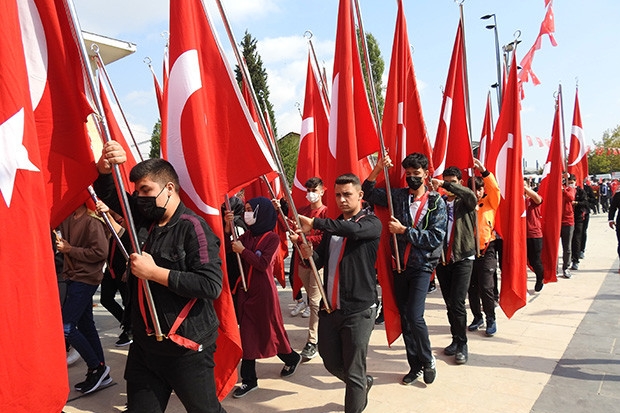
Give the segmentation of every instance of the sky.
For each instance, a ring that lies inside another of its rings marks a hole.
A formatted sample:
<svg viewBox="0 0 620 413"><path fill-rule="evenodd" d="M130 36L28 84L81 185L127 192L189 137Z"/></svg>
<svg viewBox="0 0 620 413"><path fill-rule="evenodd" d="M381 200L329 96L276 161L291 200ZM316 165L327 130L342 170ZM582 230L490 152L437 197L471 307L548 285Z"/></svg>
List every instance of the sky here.
<svg viewBox="0 0 620 413"><path fill-rule="evenodd" d="M554 95L561 83L564 97L564 124L569 142L577 83L584 133L589 146L602 141L603 132L620 125L620 46L618 41L617 23L620 16L620 3L616 0L554 0L556 47L552 47L546 35L534 59L533 69L542 83L536 87L529 83L524 86L525 98L522 103L522 127L526 168L545 163L548 147L528 146L525 135L549 140L554 112ZM268 75L271 102L274 107L279 137L300 131L308 48L305 32L310 30L318 59L331 79L335 41L338 0L221 0L238 44L246 30L258 40L258 50ZM74 0L82 30L131 42L137 45L137 52L106 67L138 143L148 141L153 127L159 117L152 78L144 59L151 58L156 73L160 76L165 38L162 34L168 30L169 2L164 0ZM495 122L498 115L495 91L489 86L497 81L495 37L493 31L485 28L492 20L480 20L481 15L496 14L500 47L512 41L519 32L518 61L529 50L536 38L545 14L544 0L464 0L465 35L469 80L472 132L473 141L480 138L487 93L491 91ZM423 112L430 139L434 142L441 106L442 88L445 83L459 17L459 6L454 0L403 0ZM396 0L359 0L365 31L374 34L385 62L384 87L387 82L397 8ZM203 0L231 65L237 64L214 0ZM142 153L149 153L149 144L140 144Z"/></svg>

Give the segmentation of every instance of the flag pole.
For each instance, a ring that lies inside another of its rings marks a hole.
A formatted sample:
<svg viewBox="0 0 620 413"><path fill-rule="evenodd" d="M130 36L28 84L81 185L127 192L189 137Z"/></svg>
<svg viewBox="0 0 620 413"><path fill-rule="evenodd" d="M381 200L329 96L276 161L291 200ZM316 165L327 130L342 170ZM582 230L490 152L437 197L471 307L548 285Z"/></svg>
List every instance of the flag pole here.
<svg viewBox="0 0 620 413"><path fill-rule="evenodd" d="M319 78L321 82L321 89L323 93L325 100L329 105L329 93L328 93L326 80L323 76L320 71L320 67L315 51L312 40L313 34L311 30L306 30L304 36L308 39L308 43L310 47L311 54L312 54L315 65L319 73Z"/></svg>
<svg viewBox="0 0 620 413"><path fill-rule="evenodd" d="M562 86L559 82L558 95L560 108L561 118L561 128L562 132L563 152L564 158L563 162L564 166L564 170L568 173L568 158L566 141L566 137L564 125L565 123L564 119L563 98Z"/></svg>
<svg viewBox="0 0 620 413"><path fill-rule="evenodd" d="M249 89L254 104L257 109L259 120L268 142L271 154L278 167L278 172L284 188L284 192L295 220L298 228L301 228L301 224L297 210L295 206L285 174L278 146L274 140L270 139L270 134L261 111L257 96L251 82L247 67L239 52L234 36L222 4L221 0L217 0L218 8L241 72L243 78ZM324 303L324 307L328 313L332 311L319 274L313 259L308 259L318 288ZM303 243L311 246L304 233L300 233ZM206 15L206 8L203 0L201 1Z"/></svg>
<svg viewBox="0 0 620 413"><path fill-rule="evenodd" d="M68 15L73 33L80 51L82 68L98 112L97 120L103 133L103 138L106 143L112 140L111 137L100 97L95 87L94 75L90 69L88 55L84 41L81 32L76 10L72 0L64 0L65 5L65 9ZM113 177L115 184L123 215L125 216L132 247L134 252L140 254L141 252L135 227L119 166L118 164L112 164L112 169ZM157 341L163 341L163 335L148 280L144 280L145 292L147 302L151 315Z"/></svg>
<svg viewBox="0 0 620 413"><path fill-rule="evenodd" d="M247 286L245 276L241 259L240 253L236 253L237 262L239 267L240 275L243 289L247 292ZM238 236L236 227L233 220L230 224L231 226L231 233L234 241L238 241ZM231 212L230 200L228 194L225 194L225 200L226 212Z"/></svg>
<svg viewBox="0 0 620 413"><path fill-rule="evenodd" d="M373 112L379 139L381 156L383 159L387 154L381 125L377 100L372 71L370 65L369 55L367 47L360 6L359 5L359 0L354 0L358 25L360 33L360 41L362 48L366 70L366 74L368 79ZM394 212L388 168L385 165L383 168L385 180L388 209L391 216L394 216ZM392 237L396 267L398 273L402 272L402 268L401 264L397 238L395 232Z"/></svg>
<svg viewBox="0 0 620 413"><path fill-rule="evenodd" d="M102 217L107 227L116 241L125 259L129 261L129 255L118 234L114 228L109 218L106 213L102 213ZM87 189L95 205L99 200L91 184Z"/></svg>
<svg viewBox="0 0 620 413"><path fill-rule="evenodd" d="M143 157L139 149L137 142L131 129L129 123L123 110L117 95L114 87L108 74L102 59L99 52L99 46L94 43L91 46L91 50L95 53L97 68L103 74L106 81L109 86L113 96L116 104L122 116L124 122L126 126L139 157L140 161L144 161Z"/></svg>

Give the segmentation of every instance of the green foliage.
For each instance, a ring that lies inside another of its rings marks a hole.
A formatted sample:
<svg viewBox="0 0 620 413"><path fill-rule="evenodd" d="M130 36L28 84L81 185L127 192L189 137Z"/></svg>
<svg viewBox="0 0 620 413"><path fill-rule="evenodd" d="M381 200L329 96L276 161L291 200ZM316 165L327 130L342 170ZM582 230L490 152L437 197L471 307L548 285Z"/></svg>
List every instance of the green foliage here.
<svg viewBox="0 0 620 413"><path fill-rule="evenodd" d="M161 121L159 118L153 128L151 138L151 146L149 154L149 158L159 158L160 156L161 129Z"/></svg>
<svg viewBox="0 0 620 413"><path fill-rule="evenodd" d="M589 175L609 173L616 171L620 171L620 155L607 155L607 148L620 148L620 124L612 130L605 131L600 142L594 142L597 148L603 148L602 154L598 155L596 154L596 150L592 150L588 157L589 171Z"/></svg>
<svg viewBox="0 0 620 413"><path fill-rule="evenodd" d="M297 161L300 136L298 133L290 132L279 140L278 143L279 150L281 155L286 177L290 187L292 188Z"/></svg>
<svg viewBox="0 0 620 413"><path fill-rule="evenodd" d="M377 40L370 32L366 32L366 43L368 51L374 86L380 118L382 118L384 105L382 78L385 66ZM362 47L359 38L360 33L357 29L360 58L362 63L362 69L369 99L371 99L370 95L369 82L367 74L365 60Z"/></svg>
<svg viewBox="0 0 620 413"><path fill-rule="evenodd" d="M246 30L240 45L242 48L242 54L246 63L250 75L251 81L258 98L262 114L266 110L269 116L274 135L277 137L277 131L275 115L273 110L273 106L269 100L269 90L267 82L267 72L263 65L262 59L257 50L257 40ZM238 65L235 68L236 79L240 84L242 80L242 73Z"/></svg>

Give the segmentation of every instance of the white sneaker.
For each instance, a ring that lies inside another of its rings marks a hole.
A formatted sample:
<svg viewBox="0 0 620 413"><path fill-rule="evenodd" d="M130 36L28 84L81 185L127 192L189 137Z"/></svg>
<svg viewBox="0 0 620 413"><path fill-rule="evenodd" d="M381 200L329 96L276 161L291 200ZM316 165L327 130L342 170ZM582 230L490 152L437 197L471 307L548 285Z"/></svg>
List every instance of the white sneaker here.
<svg viewBox="0 0 620 413"><path fill-rule="evenodd" d="M73 364L77 361L79 360L80 356L76 349L75 349L72 347L71 346L69 350L67 353L67 365L69 366Z"/></svg>
<svg viewBox="0 0 620 413"><path fill-rule="evenodd" d="M295 306L291 312L291 316L295 317L296 316L303 312L304 310L307 306L305 302L306 301L298 301Z"/></svg>
<svg viewBox="0 0 620 413"><path fill-rule="evenodd" d="M302 313L302 317L305 318L309 318L311 314L311 308L308 306L306 306Z"/></svg>

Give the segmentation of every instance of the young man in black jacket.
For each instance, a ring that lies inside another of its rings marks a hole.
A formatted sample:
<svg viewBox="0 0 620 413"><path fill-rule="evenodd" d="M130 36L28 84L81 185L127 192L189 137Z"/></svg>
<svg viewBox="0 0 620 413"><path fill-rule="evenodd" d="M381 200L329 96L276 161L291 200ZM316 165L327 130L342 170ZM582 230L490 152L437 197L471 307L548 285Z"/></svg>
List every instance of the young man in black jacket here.
<svg viewBox="0 0 620 413"><path fill-rule="evenodd" d="M382 226L380 220L368 210L362 208L363 193L359 178L352 174L345 174L336 179L334 192L337 204L342 213L337 219L300 217L303 232L307 234L312 228L323 231L323 236L320 244L314 252L306 244L302 245L302 257L306 259L313 258L318 268L324 268L324 287L331 310L329 314L324 308L319 312L319 353L327 370L346 384L345 405L345 413L359 413L365 409L369 390L373 383L373 377L366 375L366 360L368 344L376 316L377 304L375 263Z"/></svg>
<svg viewBox="0 0 620 413"><path fill-rule="evenodd" d="M130 271L128 280L134 341L130 348L125 371L127 386L128 410L132 412L164 412L173 389L188 412L224 412L216 396L213 356L219 323L212 302L220 295L222 287L222 274L219 253L220 242L204 220L184 205L179 196L179 178L172 165L165 160L156 158L141 162L131 170L130 178L137 190L129 200L142 254L132 253L130 257ZM121 145L113 140L104 145L102 156L97 166L100 174L94 185L99 196L112 210L121 211L111 175L111 164L123 164L127 157ZM154 328L144 292L144 281L148 281L165 340L158 341L153 334ZM186 310L186 317L180 315Z"/></svg>
<svg viewBox="0 0 620 413"><path fill-rule="evenodd" d="M470 282L476 251L474 230L476 221L476 211L477 199L475 193L470 189L462 185L462 173L459 168L452 166L445 169L443 173L443 180L432 179L433 186L436 190L441 187L448 193L445 197L448 218L447 233L444 244L442 263L438 265L436 271L445 303L452 336L452 343L444 349L444 354L450 356L454 355L456 364L464 364L468 361L467 332L467 315L465 303Z"/></svg>

